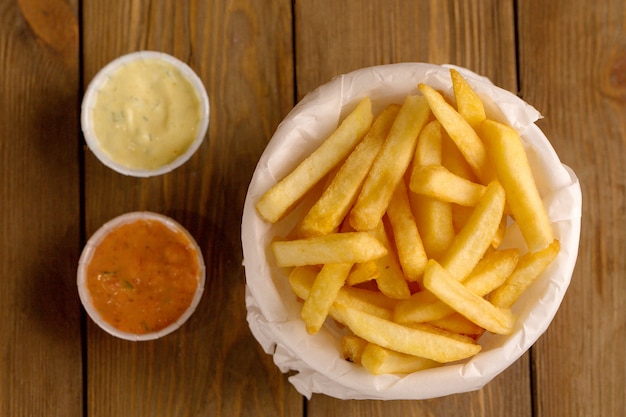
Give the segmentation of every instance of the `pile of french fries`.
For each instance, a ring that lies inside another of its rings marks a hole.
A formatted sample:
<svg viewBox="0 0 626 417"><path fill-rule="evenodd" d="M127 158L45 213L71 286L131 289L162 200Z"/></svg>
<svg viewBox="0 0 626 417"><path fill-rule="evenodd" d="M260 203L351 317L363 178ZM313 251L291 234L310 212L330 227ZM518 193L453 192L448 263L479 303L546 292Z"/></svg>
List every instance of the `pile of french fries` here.
<svg viewBox="0 0 626 417"><path fill-rule="evenodd" d="M427 84L418 84L419 93L408 95L402 103L390 105L377 115L373 115L371 99L364 97L325 141L290 173L266 192L256 204L257 213L267 222L278 222L307 196L312 203L291 235L270 243L277 267L290 268L289 283L295 295L303 301L301 315L309 334L317 333L329 317L347 328L341 344L343 358L361 365L373 374L393 373L404 374L468 358L482 350L477 341L484 332L507 335L513 331L516 319L510 308L555 258L561 249L542 201L519 134L509 126L489 119L479 95L458 71L450 69L454 95L450 100ZM522 248L499 248L506 230L515 222L525 240Z"/></svg>

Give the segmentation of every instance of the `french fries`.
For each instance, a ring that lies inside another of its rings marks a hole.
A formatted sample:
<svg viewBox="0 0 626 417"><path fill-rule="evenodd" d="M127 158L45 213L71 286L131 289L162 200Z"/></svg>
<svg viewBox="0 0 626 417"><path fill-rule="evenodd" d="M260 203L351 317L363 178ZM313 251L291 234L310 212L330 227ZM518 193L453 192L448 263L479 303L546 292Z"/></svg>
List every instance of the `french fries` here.
<svg viewBox="0 0 626 417"><path fill-rule="evenodd" d="M440 265L435 260L430 260L423 280L425 288L434 294L451 308L485 329L493 333L500 334L510 334L514 324L514 318L510 310L500 308L495 306L485 299L474 293L453 277Z"/></svg>
<svg viewBox="0 0 626 417"><path fill-rule="evenodd" d="M560 242L554 239L553 242L544 249L534 252L528 253L521 258L516 268L503 285L499 287L491 294L490 301L495 305L501 307L508 308L512 306L522 294L528 286L538 278L541 273L545 270L558 254L560 250Z"/></svg>
<svg viewBox="0 0 626 417"><path fill-rule="evenodd" d="M438 164L417 166L413 171L411 178L410 189L417 194L428 196L440 201L458 204L459 205L472 207L476 205L485 191L486 187L481 184L472 182L451 172L442 165Z"/></svg>
<svg viewBox="0 0 626 417"><path fill-rule="evenodd" d="M387 373L404 374L469 358L482 350L477 340L486 332L505 335L514 331L516 319L511 309L527 288L532 285L557 256L561 248L542 202L519 134L509 126L490 120L480 97L458 71L450 69L454 99L449 101L438 91L423 83L417 86L420 93L407 96L402 104L391 105L374 117L370 100L364 98L322 145L256 202L259 216L270 223L278 221L299 202L308 209L287 240L276 240L269 244L277 267L290 268L289 284L294 294L302 301L301 317L308 333L317 334L329 318L342 325L341 356L376 375ZM516 222L524 238L523 248L500 248L508 225Z"/></svg>
<svg viewBox="0 0 626 417"><path fill-rule="evenodd" d="M365 232L350 232L346 233L333 233L323 236L287 241L273 241L271 247L276 260L276 264L280 267L286 267L306 265L315 265L333 263L360 263L374 260L386 255L388 251L376 238Z"/></svg>
<svg viewBox="0 0 626 417"><path fill-rule="evenodd" d="M306 324L307 333L313 334L317 333L322 326L339 291L343 286L350 271L353 265L352 263L333 263L324 265L318 274L302 307L301 314L303 320Z"/></svg>
<svg viewBox="0 0 626 417"><path fill-rule="evenodd" d="M427 122L431 113L427 103L424 97L409 95L405 100L397 116L381 150L374 161L360 192L354 207L349 215L350 223L356 230L363 231L372 230L378 225L386 210L390 199L398 183L401 179L410 163L420 131Z"/></svg>
<svg viewBox="0 0 626 417"><path fill-rule="evenodd" d="M441 259L442 266L458 281L462 281L471 272L490 246L493 238L498 229L503 213L505 201L505 193L498 181L494 180L487 187L480 201L465 224Z"/></svg>
<svg viewBox="0 0 626 417"><path fill-rule="evenodd" d="M489 182L492 178L491 170L485 146L479 136L461 114L450 105L441 94L426 84L419 84L418 88L425 96L434 114L470 165L473 171L480 180L485 183Z"/></svg>
<svg viewBox="0 0 626 417"><path fill-rule="evenodd" d="M377 117L365 138L361 141L350 155L323 194L303 219L300 230L306 236L314 236L327 234L339 227L355 200L362 184L374 160L386 138L399 110L399 105L390 105Z"/></svg>
<svg viewBox="0 0 626 417"><path fill-rule="evenodd" d="M337 302L333 306L333 315L336 320L349 328L353 333L369 342L398 352L429 359L437 362L444 363L465 359L478 353L481 348L474 340L468 337L451 333L428 325L404 326Z"/></svg>
<svg viewBox="0 0 626 417"><path fill-rule="evenodd" d="M283 216L321 179L351 152L358 142L367 132L373 120L372 106L370 98L364 98L358 105L354 111L348 115L334 132L324 141L322 145L296 167L293 171L264 194L256 205L257 213L268 222L276 222Z"/></svg>
<svg viewBox="0 0 626 417"><path fill-rule="evenodd" d="M451 69L450 72L456 103L458 111L469 124L472 128L477 129L486 118L484 106L481 99L471 87L462 75L456 69Z"/></svg>
<svg viewBox="0 0 626 417"><path fill-rule="evenodd" d="M391 373L398 374L407 374L421 370L440 366L440 363L432 360L417 356L400 353L380 346L372 343L366 343L361 353L360 362L364 368L374 375L387 374Z"/></svg>
<svg viewBox="0 0 626 417"><path fill-rule="evenodd" d="M425 269L427 261L427 256L411 208L408 193L403 179L398 184L393 194L388 206L387 213L393 234L396 248L400 264L405 275L409 281L417 281L422 275Z"/></svg>
<svg viewBox="0 0 626 417"><path fill-rule="evenodd" d="M438 259L450 245L455 235L451 203L439 200L428 196L410 192L409 199L418 229L428 258ZM446 137L445 138L439 120L434 120L425 126L420 134L412 164L411 173L422 166L443 164L443 151Z"/></svg>
<svg viewBox="0 0 626 417"><path fill-rule="evenodd" d="M525 239L529 249L533 251L545 248L554 240L554 233L544 206L536 186L534 178L522 143L519 134L509 126L490 120L486 120L480 124L480 132L487 145L499 179L505 189L512 213Z"/></svg>

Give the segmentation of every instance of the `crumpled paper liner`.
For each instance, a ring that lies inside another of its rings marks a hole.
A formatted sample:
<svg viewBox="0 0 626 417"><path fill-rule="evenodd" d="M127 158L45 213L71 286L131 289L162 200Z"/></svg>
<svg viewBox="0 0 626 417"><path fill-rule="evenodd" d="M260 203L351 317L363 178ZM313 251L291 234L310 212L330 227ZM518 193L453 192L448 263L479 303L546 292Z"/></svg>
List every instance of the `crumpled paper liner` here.
<svg viewBox="0 0 626 417"><path fill-rule="evenodd" d="M300 317L301 305L291 291L288 282L288 272L274 266L268 246L273 237L286 235L303 214L302 210L296 210L276 224L265 223L258 216L253 206L263 193L291 170L326 138L363 97L368 96L373 100L375 115L391 102L401 104L407 94L418 94L417 83L424 82L452 97L453 93L449 72L450 67L421 63L404 63L367 68L339 76L307 95L287 116L278 128L259 161L248 190L242 221L242 239L246 280L246 301L248 324L254 336L282 372L293 372L289 379L298 392L310 398L313 393L321 393L341 399L426 399L480 389L525 353L545 331L556 313L568 288L577 257L580 232L581 192L579 183L573 171L561 163L550 143L534 122L541 117L538 111L511 93L495 86L487 79L465 69L456 67L482 97L489 117L511 125L521 134L542 196L557 237L561 243L561 251L556 259L512 308L518 319L514 332L509 337L487 333L478 341L482 346L481 352L468 360L405 375L372 375L359 366L343 360L340 354L341 329L330 319L314 337L308 334ZM520 231L513 227L506 234L503 245L519 246L521 239Z"/></svg>

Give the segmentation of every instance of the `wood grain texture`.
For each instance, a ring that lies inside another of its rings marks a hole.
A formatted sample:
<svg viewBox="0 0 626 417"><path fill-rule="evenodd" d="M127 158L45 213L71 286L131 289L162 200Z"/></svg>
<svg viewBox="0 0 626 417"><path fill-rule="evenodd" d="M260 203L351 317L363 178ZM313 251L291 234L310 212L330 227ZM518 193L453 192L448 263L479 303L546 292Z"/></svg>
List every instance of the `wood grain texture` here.
<svg viewBox="0 0 626 417"><path fill-rule="evenodd" d="M466 67L490 78L503 88L517 92L515 57L514 22L512 2L429 1L413 2L380 0L372 2L300 1L295 2L297 91L299 98L336 75L367 66L409 61L416 62L449 63ZM428 415L465 416L471 410L471 415L482 416L510 415L512 409L515 416L531 416L530 372L528 354L524 356L484 389L476 392L426 401L340 401L324 396L314 396L308 405L308 417L349 415L372 416L400 415L415 416Z"/></svg>
<svg viewBox="0 0 626 417"><path fill-rule="evenodd" d="M563 162L575 171L581 183L583 198L582 228L578 262L568 293L550 329L538 342L535 349L536 391L536 416L626 416L625 384L626 380L626 309L624 298L626 291L626 236L623 225L626 221L626 89L626 7L623 1L613 1L557 1L553 2L519 1L520 33L520 78L523 97L537 107L546 117L539 125L550 139Z"/></svg>
<svg viewBox="0 0 626 417"><path fill-rule="evenodd" d="M100 164L89 151L85 156L85 202L87 233L91 233L109 218L127 211L149 210L167 214L183 224L203 248L207 271L207 283L204 296L194 315L180 330L158 341L134 344L110 338L89 321L88 332L88 351L87 410L89 416L133 415L168 416L282 416L302 415L302 399L252 337L246 322L241 243L241 216L246 190L257 160L279 122L293 105L291 11L290 2L241 1L223 2L186 1L124 1L94 0L83 3L85 80L89 81L99 68L118 55L138 49L154 49L169 53L188 63L199 75L207 88L211 102L210 127L204 143L190 161L170 174L154 178L140 179L123 177Z"/></svg>
<svg viewBox="0 0 626 417"><path fill-rule="evenodd" d="M490 78L494 83L506 89L516 92L514 20L512 1L426 1L380 0L364 2L342 2L305 0L295 2L297 92L300 98L334 76L368 66L402 62L424 62L460 65Z"/></svg>
<svg viewBox="0 0 626 417"><path fill-rule="evenodd" d="M403 1L255 0L0 0L0 416L310 416L501 416L574 417L626 415L626 301L626 236L622 228L626 220L626 6L622 0L486 0ZM423 401L340 401L320 394L305 402L252 337L246 322L241 243L241 214L248 182L267 141L298 99L335 76L366 66L409 61L458 64L488 77L499 86L518 93L545 116L539 123L561 158L579 176L583 193L582 231L578 263L568 293L552 325L531 350L480 391ZM208 269L206 292L194 316L178 331L156 342L130 343L110 337L82 315L74 280L83 238L114 216L134 210L151 210L169 215L184 225L201 245ZM102 165L85 146L79 127L79 101L86 85L103 65L122 54L143 49L163 50L188 63L204 81L211 99L211 122L204 144L188 163L169 174L149 179L125 178Z"/></svg>
<svg viewBox="0 0 626 417"><path fill-rule="evenodd" d="M78 116L77 111L79 76L76 64L78 53L76 2L54 1L43 4L25 1L0 1L0 124L2 133L0 141L0 416L29 416L36 415L57 416L80 415L82 408L82 391L80 309L74 283L80 236L79 215Z"/></svg>

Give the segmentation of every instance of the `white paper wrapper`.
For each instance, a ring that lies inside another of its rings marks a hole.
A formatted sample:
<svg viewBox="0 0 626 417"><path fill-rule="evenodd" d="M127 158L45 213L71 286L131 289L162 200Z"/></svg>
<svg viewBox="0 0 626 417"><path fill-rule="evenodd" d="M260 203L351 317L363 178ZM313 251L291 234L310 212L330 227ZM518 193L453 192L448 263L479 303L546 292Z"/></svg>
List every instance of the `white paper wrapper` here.
<svg viewBox="0 0 626 417"><path fill-rule="evenodd" d="M289 288L287 272L272 265L268 247L273 237L286 234L303 214L297 210L277 224L266 223L258 217L254 205L263 193L291 170L326 138L363 97L368 96L373 100L375 115L390 103L402 103L407 94L418 94L417 83L424 82L452 97L452 89L448 66L419 63L406 63L367 68L337 77L309 94L293 109L279 126L261 158L252 179L245 203L242 224L242 238L246 279L246 302L249 326L254 336L283 372L295 371L289 380L300 393L310 398L313 393L321 393L341 399L426 399L480 389L525 353L548 327L561 303L570 282L577 256L580 231L581 191L576 175L561 162L547 139L534 122L541 117L538 111L511 93L495 86L487 79L462 68L456 67L483 98L489 117L507 123L520 132L557 237L561 243L561 251L557 258L514 306L513 311L519 318L513 334L508 336L486 334L478 341L482 346L481 353L468 360L403 376L393 375L373 376L359 366L343 360L340 355L341 331L330 319L317 335L309 336L300 317L301 305ZM505 237L504 245L518 245L522 237L513 227Z"/></svg>

